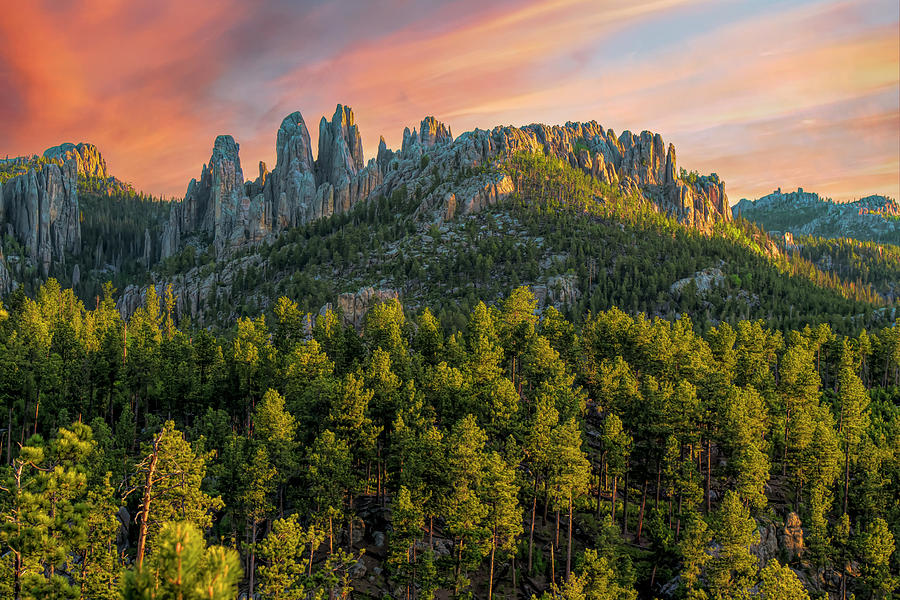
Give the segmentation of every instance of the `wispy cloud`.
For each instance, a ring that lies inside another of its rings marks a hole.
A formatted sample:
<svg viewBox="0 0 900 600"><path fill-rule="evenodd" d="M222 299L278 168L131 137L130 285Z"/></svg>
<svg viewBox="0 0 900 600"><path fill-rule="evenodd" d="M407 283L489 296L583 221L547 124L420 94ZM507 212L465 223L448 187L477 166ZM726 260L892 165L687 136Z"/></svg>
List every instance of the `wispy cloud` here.
<svg viewBox="0 0 900 600"><path fill-rule="evenodd" d="M843 199L877 191L900 196L900 9L894 1L644 0L574 0L478 2L471 0L392 1L387 3L272 0L264 3L94 0L63 6L53 2L21 3L0 22L0 82L7 91L0 102L0 154L34 152L61 141L84 139L99 144L113 171L149 191L178 195L208 157L213 136L227 132L237 136L245 163L273 159L275 130L284 114L301 109L315 137L317 120L338 102L353 106L370 156L381 134L396 147L403 129L430 113L447 122L456 133L478 126L595 119L614 129L655 129L678 146L680 165L723 175L733 199L765 193L773 188L801 186Z"/></svg>

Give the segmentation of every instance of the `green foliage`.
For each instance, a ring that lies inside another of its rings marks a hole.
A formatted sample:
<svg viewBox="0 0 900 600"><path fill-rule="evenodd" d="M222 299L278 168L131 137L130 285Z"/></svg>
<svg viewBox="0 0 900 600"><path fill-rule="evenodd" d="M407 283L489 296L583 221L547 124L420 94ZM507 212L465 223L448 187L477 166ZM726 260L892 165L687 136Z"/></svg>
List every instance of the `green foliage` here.
<svg viewBox="0 0 900 600"><path fill-rule="evenodd" d="M175 564L178 552L197 550L197 570L206 569L204 538L237 550L246 574L241 588L267 598L307 598L350 593L364 566L377 585L430 597L446 589L478 596L509 593L515 560L517 583L548 574L548 597L634 597L681 573L682 595L694 598L800 595L790 571L772 564L760 573L751 548L760 527L796 511L803 521L806 550L795 569L830 569L842 575L849 595L888 597L896 587L900 436L900 337L898 324L845 337L826 326L779 332L760 322L721 323L706 333L686 316L674 321L612 310L592 313L576 324L549 308L538 313L533 294L524 287L493 305L475 302L462 330L448 332L430 310L414 316L392 301L369 313L362 335L327 311L316 324L291 301L280 301L272 319L241 319L227 336L180 330L168 313L173 300L149 290L147 302L125 324L109 298L88 311L71 292L51 281L34 299L10 297L0 327L0 397L6 405L2 452L9 455L0 490L0 592L7 597L114 597L124 584L136 598ZM148 527L143 570L123 576L123 564L134 563L143 523ZM126 550L119 520L120 494L136 523ZM374 548L376 529L387 532L387 548ZM566 576L571 538L573 575ZM373 551L357 566L362 546ZM18 446L17 437L39 433Z"/></svg>
<svg viewBox="0 0 900 600"><path fill-rule="evenodd" d="M758 590L754 597L763 600L809 600L810 596L801 583L796 574L790 567L780 565L777 560L773 559L760 571L760 582Z"/></svg>
<svg viewBox="0 0 900 600"><path fill-rule="evenodd" d="M200 531L191 523L173 523L162 526L158 538L158 549L150 560L140 569L129 571L124 579L123 596L126 600L150 600L176 598L187 600L230 600L236 597L238 583L242 575L237 553L222 546L207 546Z"/></svg>

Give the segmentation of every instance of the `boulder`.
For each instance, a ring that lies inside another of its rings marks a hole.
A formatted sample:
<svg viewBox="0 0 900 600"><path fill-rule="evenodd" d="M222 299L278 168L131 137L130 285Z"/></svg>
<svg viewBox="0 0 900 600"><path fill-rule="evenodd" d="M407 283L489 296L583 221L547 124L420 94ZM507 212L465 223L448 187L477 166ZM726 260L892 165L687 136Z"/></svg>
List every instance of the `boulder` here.
<svg viewBox="0 0 900 600"><path fill-rule="evenodd" d="M354 292L340 294L337 301L345 325L352 325L358 329L362 327L367 312L377 304L394 299L400 299L397 290L387 289L376 289L372 287L366 287Z"/></svg>

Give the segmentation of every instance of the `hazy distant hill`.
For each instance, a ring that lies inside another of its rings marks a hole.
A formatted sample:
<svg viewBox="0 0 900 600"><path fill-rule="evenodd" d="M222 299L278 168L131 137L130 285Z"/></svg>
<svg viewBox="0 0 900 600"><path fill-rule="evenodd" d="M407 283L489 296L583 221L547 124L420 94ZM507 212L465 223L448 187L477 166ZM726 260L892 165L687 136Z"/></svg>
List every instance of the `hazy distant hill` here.
<svg viewBox="0 0 900 600"><path fill-rule="evenodd" d="M900 204L894 199L879 195L872 195L853 202L839 203L800 188L795 192L782 193L780 189L755 201L743 199L732 208L733 213L758 224L773 233L789 232L796 235L808 235L829 238L847 237L859 240L885 243L900 244Z"/></svg>

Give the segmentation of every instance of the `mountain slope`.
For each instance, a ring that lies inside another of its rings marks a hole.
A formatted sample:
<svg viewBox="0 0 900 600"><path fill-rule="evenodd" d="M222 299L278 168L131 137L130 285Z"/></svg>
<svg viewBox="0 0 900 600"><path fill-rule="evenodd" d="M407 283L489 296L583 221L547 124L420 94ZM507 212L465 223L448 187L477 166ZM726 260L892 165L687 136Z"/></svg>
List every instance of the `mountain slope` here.
<svg viewBox="0 0 900 600"><path fill-rule="evenodd" d="M840 329L856 327L847 318L861 314L863 324L879 323L889 316L871 310L889 303L869 285L825 271L801 257L790 255L764 232L744 221L715 223L707 232L665 216L655 203L602 182L561 159L523 152L495 164L479 176L510 181L510 191L473 212L460 211L452 217L419 199L429 194L400 187L389 196L354 205L350 210L287 231L271 243L247 247L217 259L212 243L204 250L191 246L160 264L153 275L159 296L171 283L181 313L202 324L220 324L269 309L280 294L296 300L304 310L315 312L330 302L341 306L348 321L358 323L370 299L397 294L409 308L432 307L447 325L458 326L479 300L494 301L519 284L530 284L543 305L552 304L574 316L611 307L673 318L686 311L702 325L745 318L763 318L776 328L830 322ZM125 288L119 307L127 315L143 302L143 286Z"/></svg>
<svg viewBox="0 0 900 600"><path fill-rule="evenodd" d="M846 238L883 243L900 244L900 204L895 199L874 195L853 202L843 203L834 202L815 193L804 192L802 188L794 192L782 193L780 189L755 201L743 199L732 208L733 214L757 223L769 231L780 234L787 233L828 238Z"/></svg>

